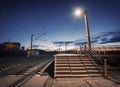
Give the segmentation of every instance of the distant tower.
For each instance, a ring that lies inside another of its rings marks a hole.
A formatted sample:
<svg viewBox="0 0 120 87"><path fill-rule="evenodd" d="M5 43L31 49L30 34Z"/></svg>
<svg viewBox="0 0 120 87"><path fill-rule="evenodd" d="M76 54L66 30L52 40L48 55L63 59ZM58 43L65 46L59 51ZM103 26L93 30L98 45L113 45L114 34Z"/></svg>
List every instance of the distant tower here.
<svg viewBox="0 0 120 87"><path fill-rule="evenodd" d="M10 38L9 36L8 42L10 42Z"/></svg>
<svg viewBox="0 0 120 87"><path fill-rule="evenodd" d="M32 50L33 38L33 33L31 36L31 47L30 45L31 50Z"/></svg>

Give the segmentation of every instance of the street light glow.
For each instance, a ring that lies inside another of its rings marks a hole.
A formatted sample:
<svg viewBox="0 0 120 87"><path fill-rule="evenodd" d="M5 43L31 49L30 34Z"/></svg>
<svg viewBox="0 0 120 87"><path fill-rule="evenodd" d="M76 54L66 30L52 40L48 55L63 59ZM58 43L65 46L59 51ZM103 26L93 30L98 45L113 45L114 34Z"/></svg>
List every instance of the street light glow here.
<svg viewBox="0 0 120 87"><path fill-rule="evenodd" d="M75 8L73 11L73 16L77 18L81 16L83 14L84 15L85 23L86 31L86 35L88 39L88 46L91 50L91 45L90 34L88 22L87 10L82 10L82 9L78 7L79 8Z"/></svg>
<svg viewBox="0 0 120 87"><path fill-rule="evenodd" d="M81 8L75 8L73 12L73 16L76 17L80 17L81 16L83 12Z"/></svg>

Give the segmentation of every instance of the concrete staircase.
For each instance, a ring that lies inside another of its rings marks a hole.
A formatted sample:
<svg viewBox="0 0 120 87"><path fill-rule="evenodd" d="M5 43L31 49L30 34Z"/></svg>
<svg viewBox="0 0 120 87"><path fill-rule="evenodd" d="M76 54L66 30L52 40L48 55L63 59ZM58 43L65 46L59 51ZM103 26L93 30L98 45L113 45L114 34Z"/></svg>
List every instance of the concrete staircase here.
<svg viewBox="0 0 120 87"><path fill-rule="evenodd" d="M94 61L90 59L84 54L57 54L59 55L55 55L54 71L54 78L65 77L98 77L102 76L98 70L95 64L94 65Z"/></svg>

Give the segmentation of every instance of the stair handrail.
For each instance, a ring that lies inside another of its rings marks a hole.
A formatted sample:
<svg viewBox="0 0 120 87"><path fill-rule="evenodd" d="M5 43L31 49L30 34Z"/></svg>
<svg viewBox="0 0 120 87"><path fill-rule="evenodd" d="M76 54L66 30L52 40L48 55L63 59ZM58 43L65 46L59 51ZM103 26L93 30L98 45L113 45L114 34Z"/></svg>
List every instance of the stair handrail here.
<svg viewBox="0 0 120 87"><path fill-rule="evenodd" d="M85 51L86 53L87 54L91 57L90 58L94 59L96 62L99 62L99 64L103 64L103 62L102 58L98 55L96 51L89 48L87 48L89 49ZM90 56L95 56L93 57Z"/></svg>
<svg viewBox="0 0 120 87"><path fill-rule="evenodd" d="M93 62L94 64L101 74L102 76L103 74L103 61L101 57L96 53L97 52L89 48L88 50L85 50L85 54L91 59L95 61ZM93 58L93 56L94 56L94 57Z"/></svg>

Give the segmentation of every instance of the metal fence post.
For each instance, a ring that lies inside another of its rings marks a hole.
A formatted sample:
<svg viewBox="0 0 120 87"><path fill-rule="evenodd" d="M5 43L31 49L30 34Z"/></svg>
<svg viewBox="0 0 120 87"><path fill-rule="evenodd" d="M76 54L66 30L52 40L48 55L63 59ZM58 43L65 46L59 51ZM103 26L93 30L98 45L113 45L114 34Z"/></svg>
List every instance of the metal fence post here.
<svg viewBox="0 0 120 87"><path fill-rule="evenodd" d="M103 65L104 69L103 67L104 71L104 77L107 78L108 78L108 74L107 63L107 59L105 57L104 62L104 67Z"/></svg>
<svg viewBox="0 0 120 87"><path fill-rule="evenodd" d="M106 55L106 47L104 47L104 55Z"/></svg>

